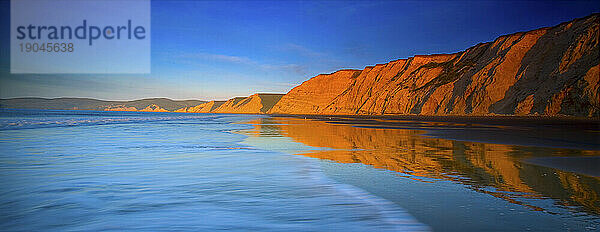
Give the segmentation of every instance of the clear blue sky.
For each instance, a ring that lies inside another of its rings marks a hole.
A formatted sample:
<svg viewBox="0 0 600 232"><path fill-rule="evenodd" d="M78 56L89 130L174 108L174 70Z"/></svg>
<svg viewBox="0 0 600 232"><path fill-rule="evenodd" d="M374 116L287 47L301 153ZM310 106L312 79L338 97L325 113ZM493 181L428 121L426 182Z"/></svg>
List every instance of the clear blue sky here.
<svg viewBox="0 0 600 232"><path fill-rule="evenodd" d="M357 68L421 54L451 53L463 50L478 43L490 41L501 35L554 25L600 11L600 1L384 1L380 2L340 1L315 2L311 1L236 1L232 2L194 1L152 1L152 73L147 75L10 75L9 31L10 7L9 1L0 1L0 98L33 96L40 97L87 97L112 100L125 100L155 97L166 97L174 99L225 99L235 96L246 96L256 92L286 92L294 86L320 73L329 73L342 68Z"/></svg>

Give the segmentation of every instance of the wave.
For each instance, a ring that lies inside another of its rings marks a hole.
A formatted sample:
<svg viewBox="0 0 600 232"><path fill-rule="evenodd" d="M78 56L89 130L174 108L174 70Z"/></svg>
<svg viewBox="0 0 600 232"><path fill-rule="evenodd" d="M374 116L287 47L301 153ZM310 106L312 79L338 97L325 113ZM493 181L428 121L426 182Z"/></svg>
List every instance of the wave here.
<svg viewBox="0 0 600 232"><path fill-rule="evenodd" d="M225 115L203 114L202 115L177 113L163 113L141 112L116 112L94 111L73 111L51 110L2 110L0 113L0 130L9 130L60 127L88 126L103 125L152 122L165 121L176 121L180 124L190 120L197 120L193 123L200 123L204 124L215 123L215 120L225 117Z"/></svg>
<svg viewBox="0 0 600 232"><path fill-rule="evenodd" d="M356 200L361 203L372 206L376 209L379 215L379 219L387 225L379 230L400 231L431 231L431 229L426 225L420 222L396 204L390 201L372 194L358 187L352 185L340 183L326 176L316 162L312 162L311 158L300 156L292 156L296 158L303 160L306 164L304 168L310 178L317 183L325 184L332 186L334 190L340 194Z"/></svg>

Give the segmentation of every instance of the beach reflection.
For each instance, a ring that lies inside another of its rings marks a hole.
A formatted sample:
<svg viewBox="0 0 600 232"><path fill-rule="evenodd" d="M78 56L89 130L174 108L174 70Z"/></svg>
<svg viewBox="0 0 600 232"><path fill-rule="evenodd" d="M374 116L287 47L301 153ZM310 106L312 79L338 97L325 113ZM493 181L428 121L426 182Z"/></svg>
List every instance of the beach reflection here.
<svg viewBox="0 0 600 232"><path fill-rule="evenodd" d="M524 161L532 158L553 156L562 157L600 156L600 152L570 149L550 148L457 141L423 136L423 131L404 129L389 129L357 127L320 121L294 118L273 117L258 119L248 123L255 125L255 130L249 135L260 136L285 136L295 141L310 146L330 149L301 152L300 155L344 163L360 163L398 172L403 176L420 181L428 181L447 180L460 183L476 191L483 192L516 204L524 205L534 210L547 210L542 206L538 206L522 201L527 198L539 199L552 197L560 206L573 206L588 213L600 214L600 178L532 164Z"/></svg>

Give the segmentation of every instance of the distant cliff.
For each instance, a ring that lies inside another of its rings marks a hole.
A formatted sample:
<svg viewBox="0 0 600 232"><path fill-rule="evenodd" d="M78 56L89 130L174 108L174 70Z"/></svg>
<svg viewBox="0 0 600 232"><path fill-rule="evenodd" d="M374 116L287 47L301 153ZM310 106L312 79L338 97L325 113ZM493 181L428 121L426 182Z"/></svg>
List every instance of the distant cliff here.
<svg viewBox="0 0 600 232"><path fill-rule="evenodd" d="M233 113L256 114L263 114L268 112L285 94L258 93L247 97L235 97L225 101L212 101L195 106L178 109L174 112L199 113Z"/></svg>
<svg viewBox="0 0 600 232"><path fill-rule="evenodd" d="M239 97L233 98L227 101L223 104L211 112L218 113L250 113L254 114L259 113L266 113L285 95L281 94L268 94L258 93L260 94L255 94L248 97Z"/></svg>
<svg viewBox="0 0 600 232"><path fill-rule="evenodd" d="M204 103L206 101L190 100L181 100L181 101L162 98L145 99L130 101L108 101L85 98L56 98L52 99L40 98L14 98L10 99L0 99L0 108L15 109L41 109L64 110L85 110L128 111L143 111L162 112L173 111L177 109L194 106Z"/></svg>
<svg viewBox="0 0 600 232"><path fill-rule="evenodd" d="M258 114L264 114L274 106L285 94L275 94L259 93L246 97L237 97L224 101L212 101L208 102L195 100L189 100L179 101L162 98L137 100L133 101L106 101L94 99L80 98L57 98L53 99L37 98L24 98L0 99L0 108L9 109L37 109L60 110L87 110L110 111L129 111L152 112L168 112L191 113L235 113Z"/></svg>
<svg viewBox="0 0 600 232"><path fill-rule="evenodd" d="M599 13L586 17L552 27L502 36L491 42L479 44L460 53L439 55L422 55L365 68L361 70L341 70L331 74L319 75L294 88L281 99L268 113L287 114L348 114L375 115L398 114L439 115L565 115L591 117L600 116L599 49Z"/></svg>
<svg viewBox="0 0 600 232"><path fill-rule="evenodd" d="M224 101L211 101L209 102L203 103L199 105L192 107L188 107L176 110L175 112L197 113L207 113L211 112L226 102Z"/></svg>

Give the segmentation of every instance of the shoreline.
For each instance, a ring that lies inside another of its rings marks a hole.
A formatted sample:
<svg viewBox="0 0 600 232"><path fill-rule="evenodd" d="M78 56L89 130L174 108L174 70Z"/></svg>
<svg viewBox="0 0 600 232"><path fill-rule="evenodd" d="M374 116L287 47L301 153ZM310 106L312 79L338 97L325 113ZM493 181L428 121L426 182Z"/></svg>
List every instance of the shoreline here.
<svg viewBox="0 0 600 232"><path fill-rule="evenodd" d="M0 110L40 110L63 111L83 111L106 112L133 112L156 113L173 113L196 114L236 114L259 115L277 117L290 117L322 120L320 119L339 118L374 119L396 120L438 122L491 122L491 118L495 122L500 122L513 120L517 121L540 122L589 122L598 125L600 131L600 117L581 117L566 115L557 115L553 116L547 115L417 115L409 114L405 115L397 114L375 115L367 115L355 114L351 115L341 114L275 114L253 113L218 112L185 112L163 111L132 111L110 110L73 109L44 109L22 108L0 108Z"/></svg>
<svg viewBox="0 0 600 232"><path fill-rule="evenodd" d="M398 129L423 131L422 136L459 141L475 142L546 148L558 148L578 150L600 150L600 121L593 119L580 119L566 118L510 116L506 117L456 116L366 116L312 115L271 115L271 117L296 118L321 121L325 123L345 125L361 128L380 129Z"/></svg>
<svg viewBox="0 0 600 232"><path fill-rule="evenodd" d="M541 116L446 116L392 115L310 115L288 114L252 114L230 113L195 113L196 114L249 115L316 120L326 123L343 125L361 128L382 129L414 130L421 131L421 136L461 141L548 148L559 148L577 150L600 150L600 120L593 118L559 117ZM80 112L130 113L193 114L193 113L169 112L127 111L67 110L47 110L51 111ZM1 108L5 112L22 110L31 111L36 111L36 109L11 109Z"/></svg>
<svg viewBox="0 0 600 232"><path fill-rule="evenodd" d="M371 119L396 120L411 121L442 122L461 122L465 123L469 122L486 123L494 123L498 124L519 122L528 123L544 123L573 122L595 124L600 131L600 118L568 116L564 115L558 116L536 115L327 115L305 114L260 114L263 115L268 115L274 117L289 117L322 120L328 120L334 118L349 118L366 120Z"/></svg>

